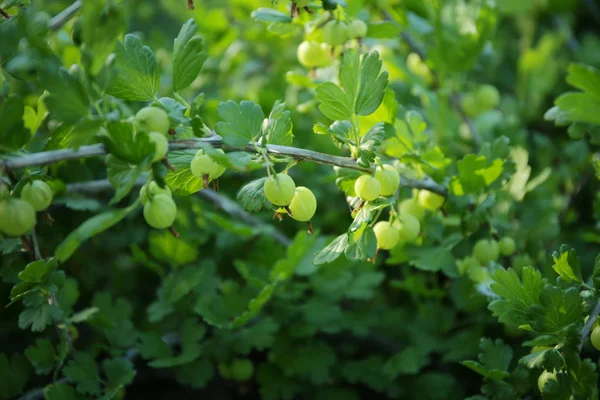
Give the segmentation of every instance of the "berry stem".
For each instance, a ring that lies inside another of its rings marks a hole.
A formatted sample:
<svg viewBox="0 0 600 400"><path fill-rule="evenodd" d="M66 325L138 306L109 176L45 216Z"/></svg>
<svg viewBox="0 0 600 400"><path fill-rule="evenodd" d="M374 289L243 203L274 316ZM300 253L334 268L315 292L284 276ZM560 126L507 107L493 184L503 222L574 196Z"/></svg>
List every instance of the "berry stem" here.
<svg viewBox="0 0 600 400"><path fill-rule="evenodd" d="M177 230L172 226L168 228L169 231L175 238L179 239L181 236Z"/></svg>
<svg viewBox="0 0 600 400"><path fill-rule="evenodd" d="M162 161L163 164L170 170L174 172L176 171L176 168L171 164L167 158L164 158Z"/></svg>
<svg viewBox="0 0 600 400"><path fill-rule="evenodd" d="M194 2L193 0L189 0L187 1L188 9L193 10L195 9Z"/></svg>
<svg viewBox="0 0 600 400"><path fill-rule="evenodd" d="M310 234L314 234L314 231L311 221L308 221L307 223L308 229L308 233Z"/></svg>
<svg viewBox="0 0 600 400"><path fill-rule="evenodd" d="M0 9L0 14L4 17L8 19L10 19L10 15L7 13L1 8Z"/></svg>
<svg viewBox="0 0 600 400"><path fill-rule="evenodd" d="M293 214L290 208L288 207L290 206L285 206L284 208L289 215L292 216L293 216Z"/></svg>

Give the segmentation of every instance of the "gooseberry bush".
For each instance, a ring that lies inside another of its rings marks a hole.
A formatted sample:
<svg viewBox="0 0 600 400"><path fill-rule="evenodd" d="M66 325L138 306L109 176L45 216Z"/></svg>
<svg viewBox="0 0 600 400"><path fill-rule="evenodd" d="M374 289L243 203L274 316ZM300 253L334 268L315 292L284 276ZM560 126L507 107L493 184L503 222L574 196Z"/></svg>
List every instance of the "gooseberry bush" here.
<svg viewBox="0 0 600 400"><path fill-rule="evenodd" d="M591 1L406 0L188 1L79 0L75 1L0 0L0 398L56 400L167 397L294 399L598 399L600 332L599 184L600 172L600 42L596 36L599 8Z"/></svg>

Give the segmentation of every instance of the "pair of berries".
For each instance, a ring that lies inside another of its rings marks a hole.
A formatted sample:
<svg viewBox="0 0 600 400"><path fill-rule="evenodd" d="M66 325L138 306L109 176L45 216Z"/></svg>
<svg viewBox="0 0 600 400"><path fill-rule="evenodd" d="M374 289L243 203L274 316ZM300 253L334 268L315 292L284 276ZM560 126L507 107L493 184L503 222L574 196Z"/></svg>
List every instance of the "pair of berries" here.
<svg viewBox="0 0 600 400"><path fill-rule="evenodd" d="M296 187L294 180L288 174L280 173L267 178L264 184L264 189L265 197L274 205L281 207L285 207L285 211L294 219L301 222L305 222L310 221L316 212L317 202L315 197L311 190L305 187Z"/></svg>
<svg viewBox="0 0 600 400"><path fill-rule="evenodd" d="M27 233L35 226L36 220L36 211L42 211L47 209L50 205L53 198L53 194L52 190L48 184L41 180L35 180L25 184L21 191L21 199L9 197L6 190L4 194L5 198L0 200L0 232L12 236L21 236Z"/></svg>

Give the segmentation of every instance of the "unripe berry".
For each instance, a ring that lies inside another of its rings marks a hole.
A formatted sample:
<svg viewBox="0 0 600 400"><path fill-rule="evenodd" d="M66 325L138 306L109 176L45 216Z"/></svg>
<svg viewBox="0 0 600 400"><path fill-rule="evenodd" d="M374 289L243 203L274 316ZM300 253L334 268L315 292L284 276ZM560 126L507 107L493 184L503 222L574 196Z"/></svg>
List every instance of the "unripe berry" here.
<svg viewBox="0 0 600 400"><path fill-rule="evenodd" d="M143 213L146 221L151 227L158 229L164 229L170 227L175 220L177 209L176 205L172 198L164 194L157 194L148 201L144 207Z"/></svg>
<svg viewBox="0 0 600 400"><path fill-rule="evenodd" d="M12 236L21 236L29 232L34 227L36 220L36 216L35 211L31 204L26 201L21 199L10 198L1 202L0 203L0 232Z"/></svg>
<svg viewBox="0 0 600 400"><path fill-rule="evenodd" d="M504 237L499 241L500 253L504 256L509 256L513 254L515 252L516 248L516 244L514 240L510 237Z"/></svg>
<svg viewBox="0 0 600 400"><path fill-rule="evenodd" d="M389 250L395 247L399 242L399 234L398 230L392 224L387 221L380 221L375 224L373 228L377 241L377 248L385 250Z"/></svg>
<svg viewBox="0 0 600 400"><path fill-rule="evenodd" d="M200 149L197 152L193 160L192 160L190 168L193 175L199 178L203 178L206 174L210 180L215 179L215 178L219 172L219 165L213 158L208 155L204 154L204 151Z"/></svg>
<svg viewBox="0 0 600 400"><path fill-rule="evenodd" d="M474 257L480 261L482 265L486 266L492 261L498 260L500 254L500 250L498 242L494 240L490 239L482 239L477 242L474 247L473 252Z"/></svg>
<svg viewBox="0 0 600 400"><path fill-rule="evenodd" d="M354 187L356 193L358 197L365 201L372 201L378 198L381 193L381 185L379 181L374 177L370 175L361 175L356 181Z"/></svg>
<svg viewBox="0 0 600 400"><path fill-rule="evenodd" d="M265 180L264 189L265 197L273 204L279 206L288 206L294 197L296 188L294 181L288 174L281 173L269 177Z"/></svg>
<svg viewBox="0 0 600 400"><path fill-rule="evenodd" d="M355 20L348 26L348 30L352 38L361 38L366 36L367 35L368 27L366 23L364 21L360 20Z"/></svg>
<svg viewBox="0 0 600 400"><path fill-rule="evenodd" d="M329 54L327 46L323 44L317 42L311 41L303 41L299 46L297 50L297 56L300 63L305 67L310 68L319 67L325 65L329 62Z"/></svg>
<svg viewBox="0 0 600 400"><path fill-rule="evenodd" d="M51 203L53 198L53 194L52 190L49 185L45 182L41 180L33 180L35 181L25 184L21 192L21 198L29 203L33 207L35 211L42 211L47 209Z"/></svg>
<svg viewBox="0 0 600 400"><path fill-rule="evenodd" d="M333 46L339 46L343 44L348 40L349 36L348 26L345 22L334 20L328 22L323 28L323 37L325 42Z"/></svg>
<svg viewBox="0 0 600 400"><path fill-rule="evenodd" d="M546 384L549 380L552 380L557 381L556 374L555 372L543 371L538 378L538 386L539 390L543 393L544 392L544 388Z"/></svg>
<svg viewBox="0 0 600 400"><path fill-rule="evenodd" d="M291 217L296 220L302 222L306 222L311 220L315 213L317 208L317 202L315 197L311 190L305 187L296 187L294 196L289 206L289 208L292 214Z"/></svg>
<svg viewBox="0 0 600 400"><path fill-rule="evenodd" d="M375 177L381 185L381 196L390 196L395 194L400 184L400 177L397 170L392 166L387 164L382 167L380 166L376 168L375 173Z"/></svg>
<svg viewBox="0 0 600 400"><path fill-rule="evenodd" d="M170 127L170 123L168 115L163 109L156 107L145 107L138 111L135 118L139 129L146 132L157 132L166 135L168 132Z"/></svg>
<svg viewBox="0 0 600 400"><path fill-rule="evenodd" d="M497 88L492 85L484 84L479 87L476 94L477 100L481 108L486 110L495 108L499 105L500 101L500 94Z"/></svg>
<svg viewBox="0 0 600 400"><path fill-rule="evenodd" d="M425 211L423 207L419 203L417 200L410 198L412 199L406 199L399 203L398 209L400 214L410 214L417 218L420 222L425 216Z"/></svg>
<svg viewBox="0 0 600 400"><path fill-rule="evenodd" d="M254 371L254 367L251 361L247 359L234 359L231 365L231 376L234 380L239 381L246 381L252 378Z"/></svg>
<svg viewBox="0 0 600 400"><path fill-rule="evenodd" d="M154 181L148 183L143 185L140 190L139 195L142 205L145 205L149 200L152 196L159 194L163 194L171 197L172 195L170 188L166 186L162 188Z"/></svg>
<svg viewBox="0 0 600 400"><path fill-rule="evenodd" d="M399 239L404 242L412 242L417 239L421 229L420 224L417 218L412 215L408 214L402 214L394 224L394 227L397 228L399 235Z"/></svg>
<svg viewBox="0 0 600 400"><path fill-rule="evenodd" d="M436 193L426 190L421 190L418 195L419 203L425 210L435 211L442 207L445 201L444 197Z"/></svg>
<svg viewBox="0 0 600 400"><path fill-rule="evenodd" d="M590 340L592 344L595 349L600 350L600 326L595 326L590 336Z"/></svg>
<svg viewBox="0 0 600 400"><path fill-rule="evenodd" d="M155 148L154 158L153 156L152 162L157 162L163 160L168 153L169 145L167 138L164 134L157 132L150 132L149 135L150 141L154 144Z"/></svg>

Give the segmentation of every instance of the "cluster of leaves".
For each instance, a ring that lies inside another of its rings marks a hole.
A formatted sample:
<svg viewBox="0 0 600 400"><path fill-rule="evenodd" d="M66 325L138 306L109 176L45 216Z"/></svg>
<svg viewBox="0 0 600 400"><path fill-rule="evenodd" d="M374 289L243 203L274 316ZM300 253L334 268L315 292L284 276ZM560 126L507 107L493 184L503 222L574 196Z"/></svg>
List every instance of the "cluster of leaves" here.
<svg viewBox="0 0 600 400"><path fill-rule="evenodd" d="M196 2L193 12L178 2L87 1L70 4L0 0L0 196L10 187L14 196L28 179L43 179L52 187L56 199L27 238L0 237L2 329L0 333L0 399L12 399L31 389L30 399L122 398L152 380L172 390L172 381L213 397L225 390L240 396L248 392L265 399L320 398L510 399L542 396L549 399L596 399L598 375L588 337L599 311L600 261L593 262L598 252L600 205L593 168L600 177L600 158L594 156L600 116L600 42L585 35L589 24L574 2L472 1L301 1L301 11L290 17L291 1ZM313 236L288 219L275 228L263 189L265 170L281 166L299 183L310 184L319 202ZM417 201L421 189L433 189L447 196L442 210L420 210L420 238L378 254L373 224ZM333 49L329 64L311 71L300 68L295 51L302 40L323 41L323 26L332 20L365 20L369 32ZM180 238L167 231L150 230L143 222L136 187L151 179L173 190L179 211L175 224ZM354 190L355 179L381 163L393 165L403 177L397 194L362 203ZM136 112L147 105L168 113L172 146L167 162L152 162L155 150L147 132L137 129ZM478 240L513 236L518 251L475 267L466 262ZM221 179L221 193L209 192L189 166L199 148L230 171ZM465 96L492 84L502 93L497 102L472 112L463 108ZM39 152L59 158L9 170L10 162L35 158ZM537 380L543 370L557 373L539 390ZM97 156L107 150L105 159L78 157L77 149ZM580 38L568 37L570 20ZM564 93L563 79L578 91Z"/></svg>

